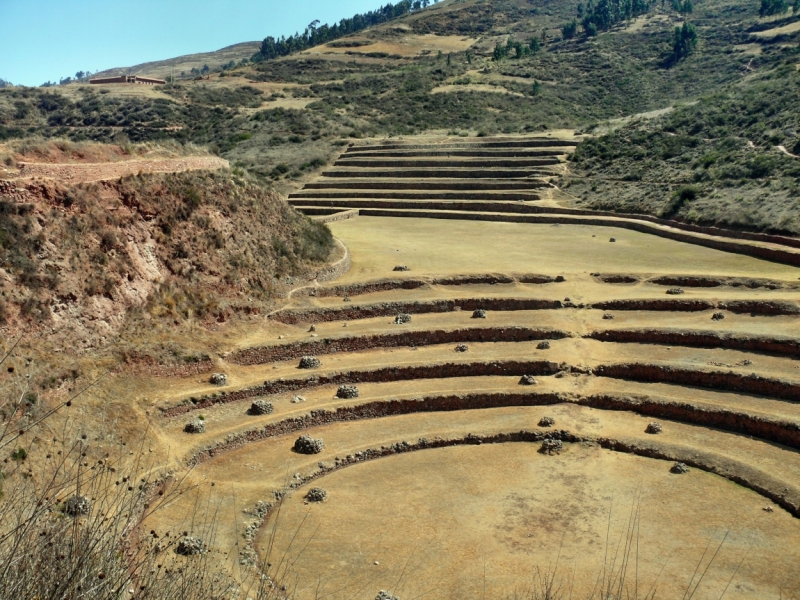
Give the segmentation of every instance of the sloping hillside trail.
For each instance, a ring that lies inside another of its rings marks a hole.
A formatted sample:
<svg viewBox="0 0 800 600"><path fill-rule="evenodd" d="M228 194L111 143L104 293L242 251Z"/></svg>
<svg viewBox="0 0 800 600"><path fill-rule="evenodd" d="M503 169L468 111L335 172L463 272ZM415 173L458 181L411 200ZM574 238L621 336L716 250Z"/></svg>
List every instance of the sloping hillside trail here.
<svg viewBox="0 0 800 600"><path fill-rule="evenodd" d="M85 183L115 179L141 173L171 173L198 170L215 170L230 167L227 160L214 156L188 156L190 157L150 159L100 163L64 163L60 164L29 162L19 162L19 173L13 176L16 180L28 180L38 178L57 180L67 184Z"/></svg>

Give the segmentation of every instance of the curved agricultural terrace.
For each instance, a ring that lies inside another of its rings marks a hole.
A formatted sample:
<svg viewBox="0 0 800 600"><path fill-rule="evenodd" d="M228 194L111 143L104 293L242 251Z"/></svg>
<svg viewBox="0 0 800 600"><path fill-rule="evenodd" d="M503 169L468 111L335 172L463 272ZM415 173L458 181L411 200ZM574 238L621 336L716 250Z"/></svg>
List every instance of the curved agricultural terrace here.
<svg viewBox="0 0 800 600"><path fill-rule="evenodd" d="M331 223L332 232L350 249L351 268L337 280L298 291L214 368L228 375L224 387L209 384L207 376L153 381L142 406L195 487L143 524L146 531L190 531L205 538L215 558L239 575L263 559L272 578L293 598L373 598L382 589L401 598L526 597L536 582L553 574L564 597L601 598L795 598L800 588L800 319L800 270L792 264L794 248L778 239L738 239L651 222L646 227L669 229L670 235L612 225L595 215L548 214L558 222L493 222L414 215L404 206L400 216L363 216ZM304 454L293 449L301 434L325 443L317 454ZM225 516L213 533L196 524L210 515ZM774 250L770 262L752 256L743 246ZM201 433L185 433L185 426L202 416ZM324 502L309 501L311 488L325 489ZM338 199L335 209L352 210L353 199ZM508 204L543 207L542 198Z"/></svg>

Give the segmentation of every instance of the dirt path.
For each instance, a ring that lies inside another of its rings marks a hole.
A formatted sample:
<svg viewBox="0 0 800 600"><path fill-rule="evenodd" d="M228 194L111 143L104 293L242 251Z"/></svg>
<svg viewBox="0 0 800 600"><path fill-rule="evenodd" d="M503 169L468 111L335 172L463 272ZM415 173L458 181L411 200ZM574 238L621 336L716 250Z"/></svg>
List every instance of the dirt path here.
<svg viewBox="0 0 800 600"><path fill-rule="evenodd" d="M114 179L141 172L148 173L155 173L180 172L192 170L214 170L222 168L228 168L229 164L226 160L213 156L190 157L163 159L137 160L118 162L76 164L20 163L19 179L27 179L40 178L55 179L71 183L81 183Z"/></svg>

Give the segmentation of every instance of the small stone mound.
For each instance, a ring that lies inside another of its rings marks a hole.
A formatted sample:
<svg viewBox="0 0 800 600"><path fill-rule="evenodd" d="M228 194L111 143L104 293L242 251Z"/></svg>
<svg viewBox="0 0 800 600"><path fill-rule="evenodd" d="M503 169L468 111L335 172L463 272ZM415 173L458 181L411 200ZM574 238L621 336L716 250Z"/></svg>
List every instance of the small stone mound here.
<svg viewBox="0 0 800 600"><path fill-rule="evenodd" d="M306 401L305 397L298 395L297 395L292 398L291 403L302 403Z"/></svg>
<svg viewBox="0 0 800 600"><path fill-rule="evenodd" d="M468 351L468 346L465 344L457 344L454 351L463 353Z"/></svg>
<svg viewBox="0 0 800 600"><path fill-rule="evenodd" d="M306 435L301 435L296 441L293 447L294 451L300 454L317 454L321 452L324 447L324 443L322 439L316 439Z"/></svg>
<svg viewBox="0 0 800 600"><path fill-rule="evenodd" d="M677 288L670 288L666 290L666 294L673 295L678 295L683 294L685 293L683 289L679 288L675 287Z"/></svg>
<svg viewBox="0 0 800 600"><path fill-rule="evenodd" d="M316 326L313 324L312 324L309 329L308 331L311 332L316 332Z"/></svg>
<svg viewBox="0 0 800 600"><path fill-rule="evenodd" d="M561 275L560 275L555 278L555 282L560 283L560 282L564 282L566 281L564 277Z"/></svg>
<svg viewBox="0 0 800 600"><path fill-rule="evenodd" d="M570 297L565 297L564 300L564 302L568 302L567 303L571 302L571 301Z"/></svg>
<svg viewBox="0 0 800 600"><path fill-rule="evenodd" d="M646 426L645 432L649 434L657 434L662 433L663 428L661 424L657 422L651 422Z"/></svg>
<svg viewBox="0 0 800 600"><path fill-rule="evenodd" d="M178 554L184 556L192 556L204 554L207 552L207 548L202 539L186 536L178 542L175 551Z"/></svg>
<svg viewBox="0 0 800 600"><path fill-rule="evenodd" d="M249 414L254 415L263 415L272 414L274 410L273 403L263 400L255 400L251 405L249 410Z"/></svg>
<svg viewBox="0 0 800 600"><path fill-rule="evenodd" d="M402 324L406 324L410 322L411 322L411 315L404 313L399 313L395 318L394 323L399 325Z"/></svg>
<svg viewBox="0 0 800 600"><path fill-rule="evenodd" d="M558 454L563 450L563 443L561 440L553 439L545 439L542 443L540 449L540 453L549 455Z"/></svg>
<svg viewBox="0 0 800 600"><path fill-rule="evenodd" d="M681 462L675 462L673 466L671 467L670 472L676 474L684 474L689 472L687 465Z"/></svg>
<svg viewBox="0 0 800 600"><path fill-rule="evenodd" d="M523 375L520 380L519 383L521 385L535 385L538 383L534 376L530 375Z"/></svg>
<svg viewBox="0 0 800 600"><path fill-rule="evenodd" d="M343 297L343 302L352 302L351 298L347 295Z"/></svg>
<svg viewBox="0 0 800 600"><path fill-rule="evenodd" d="M712 320L716 321L723 320L725 317L724 313L720 312L714 312L712 316Z"/></svg>
<svg viewBox="0 0 800 600"><path fill-rule="evenodd" d="M197 419L199 420L189 421L184 427L184 432L192 434L197 434L204 433L206 429L205 421Z"/></svg>
<svg viewBox="0 0 800 600"><path fill-rule="evenodd" d="M210 376L209 382L214 385L223 386L227 385L228 381L227 374L223 373L215 373Z"/></svg>
<svg viewBox="0 0 800 600"><path fill-rule="evenodd" d="M604 313L602 317L605 320L611 320L615 318L616 317L612 314L608 313Z"/></svg>
<svg viewBox="0 0 800 600"><path fill-rule="evenodd" d="M555 423L555 419L549 416L544 416L539 420L538 425L538 426L543 427L552 427Z"/></svg>
<svg viewBox="0 0 800 600"><path fill-rule="evenodd" d="M479 318L483 319L487 318L486 310L482 309L477 309L473 311L471 319L472 318L476 319Z"/></svg>
<svg viewBox="0 0 800 600"><path fill-rule="evenodd" d="M409 267L405 265L398 265L393 268L393 271L398 272L405 272L410 271Z"/></svg>
<svg viewBox="0 0 800 600"><path fill-rule="evenodd" d="M76 495L69 498L66 503L64 510L66 514L75 517L87 515L91 509L91 503L88 497L80 495Z"/></svg>
<svg viewBox="0 0 800 600"><path fill-rule="evenodd" d="M304 356L300 358L299 367L301 369L306 369L319 368L321 365L321 361L317 358L313 356Z"/></svg>
<svg viewBox="0 0 800 600"><path fill-rule="evenodd" d="M537 349L543 350L546 349L550 349L550 342L546 340L542 341L537 344Z"/></svg>
<svg viewBox="0 0 800 600"><path fill-rule="evenodd" d="M327 496L327 492L321 488L316 487L310 489L307 493L305 497L309 502L323 502Z"/></svg>
<svg viewBox="0 0 800 600"><path fill-rule="evenodd" d="M359 397L359 391L356 385L343 385L338 388L337 393L337 397L346 399L350 399Z"/></svg>
<svg viewBox="0 0 800 600"><path fill-rule="evenodd" d="M400 600L400 598L384 590L381 590L377 595L374 600Z"/></svg>
<svg viewBox="0 0 800 600"><path fill-rule="evenodd" d="M609 240L609 242L613 243L616 242L616 238L612 237Z"/></svg>

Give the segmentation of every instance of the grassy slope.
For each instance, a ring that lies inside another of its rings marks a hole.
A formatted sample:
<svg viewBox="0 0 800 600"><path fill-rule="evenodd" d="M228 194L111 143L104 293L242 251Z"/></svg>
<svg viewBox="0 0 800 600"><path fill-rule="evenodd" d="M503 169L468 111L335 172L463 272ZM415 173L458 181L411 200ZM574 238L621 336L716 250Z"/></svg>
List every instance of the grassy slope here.
<svg viewBox="0 0 800 600"><path fill-rule="evenodd" d="M336 155L348 139L370 136L406 135L434 130L461 134L534 132L549 128L575 127L590 130L599 122L707 97L701 104L712 112L725 94L735 99L776 73L797 77L780 70L796 59L796 40L758 40L755 56L736 49L755 42L749 32L760 27L756 1L699 0L691 20L697 24L701 39L698 51L680 64L669 66L670 32L683 18L658 2L646 19L621 25L593 39L561 40L560 26L574 15L578 1L467 0L443 3L353 37L408 45L409 52L370 56L370 45L351 47L345 55L326 54L324 49L241 68L206 82L186 82L157 95L124 97L88 87L71 92L15 89L0 91L0 135L38 135L109 140L122 133L134 141L168 138L210 145L237 165L273 182L278 191L290 191ZM729 225L795 231L784 211L730 211L730 204L750 197L751 180L717 188L721 197L708 200L709 208L695 211L671 201L672 190L688 179L667 164L672 158L654 154L657 144L639 148L658 172L646 173L639 156L616 155L639 124L599 143L616 148L612 155L587 148L575 165L576 178L571 191L586 205L670 214L717 223L723 212ZM548 42L535 56L494 62L490 58L494 45L511 37L525 42L546 30ZM415 35L467 36L475 41L470 51L442 55L414 48ZM654 180L666 186L643 189L641 182L620 187L597 179L602 169L604 178ZM790 167L780 168L782 185L797 185ZM642 126L654 133L671 125L659 119ZM756 100L753 106L757 122L766 117ZM791 128L790 122L770 125L771 129ZM790 197L790 187L779 193Z"/></svg>

